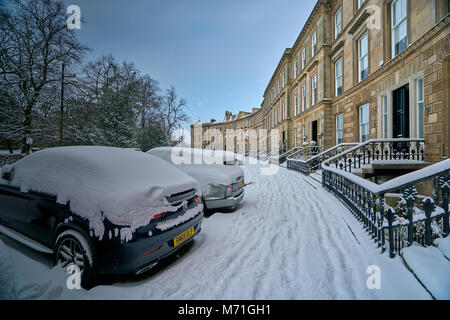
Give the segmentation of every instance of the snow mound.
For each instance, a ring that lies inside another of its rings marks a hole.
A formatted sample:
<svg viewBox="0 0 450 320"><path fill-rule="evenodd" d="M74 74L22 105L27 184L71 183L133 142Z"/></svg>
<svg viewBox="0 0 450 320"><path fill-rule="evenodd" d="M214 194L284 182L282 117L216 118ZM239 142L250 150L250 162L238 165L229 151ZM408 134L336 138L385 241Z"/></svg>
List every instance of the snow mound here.
<svg viewBox="0 0 450 320"><path fill-rule="evenodd" d="M438 248L446 258L450 260L450 236L445 237L447 238L441 238L437 239L434 241Z"/></svg>
<svg viewBox="0 0 450 320"><path fill-rule="evenodd" d="M409 267L436 299L443 300L450 300L450 261L448 261L436 247L431 246L427 248L416 245L402 250L403 257Z"/></svg>
<svg viewBox="0 0 450 320"><path fill-rule="evenodd" d="M10 256L7 248L4 243L0 239L0 300L10 300L17 299L17 291L13 269Z"/></svg>
<svg viewBox="0 0 450 320"><path fill-rule="evenodd" d="M148 154L127 149L107 147L96 147L80 146L78 147L63 147L46 149L32 154L14 164L12 178L10 185L18 187L24 192L32 191L55 195L58 203L69 204L72 212L84 218L88 219L91 229L98 238L102 239L105 233L103 221L106 218L115 225L128 227L133 231L140 227L148 224L154 215L163 212L171 212L177 210L167 202L166 197L178 193L194 189L200 194L200 186L195 180L165 161Z"/></svg>

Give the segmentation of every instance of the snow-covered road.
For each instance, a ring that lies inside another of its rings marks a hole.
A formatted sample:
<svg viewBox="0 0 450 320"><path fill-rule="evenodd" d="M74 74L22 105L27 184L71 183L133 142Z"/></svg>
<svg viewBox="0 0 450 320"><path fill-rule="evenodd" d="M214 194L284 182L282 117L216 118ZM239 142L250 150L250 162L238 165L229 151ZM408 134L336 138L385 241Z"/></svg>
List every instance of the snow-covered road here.
<svg viewBox="0 0 450 320"><path fill-rule="evenodd" d="M216 213L204 221L202 232L191 246L163 268L138 279L128 280L118 280L109 285L102 285L89 290L67 290L66 285L66 275L56 268L52 268L50 262L27 249L4 238L15 266L16 282L19 296L24 298L105 299L417 299L430 299L429 295L405 267L399 258L389 259L387 253L383 255L341 203L323 189L317 181L281 167L276 175L264 176L260 174L261 165L243 165L247 184L245 198L239 209L229 213ZM381 271L381 290L368 290L366 283L368 278L367 267L377 265Z"/></svg>

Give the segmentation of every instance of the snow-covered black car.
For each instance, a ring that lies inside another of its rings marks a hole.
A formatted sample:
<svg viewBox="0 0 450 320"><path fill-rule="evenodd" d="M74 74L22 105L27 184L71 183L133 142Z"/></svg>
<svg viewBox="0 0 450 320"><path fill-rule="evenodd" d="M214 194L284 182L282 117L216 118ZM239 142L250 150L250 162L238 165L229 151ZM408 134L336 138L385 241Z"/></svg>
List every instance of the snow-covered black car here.
<svg viewBox="0 0 450 320"><path fill-rule="evenodd" d="M54 255L56 262L65 268L72 264L78 266L81 272L81 283L86 289L94 285L96 273L109 274L140 274L155 266L161 259L171 254L190 241L200 232L203 215L203 207L199 185L195 180L172 165L156 157L138 151L105 147L79 147L48 148L30 155L10 166L1 168L0 191L0 232L36 250Z"/></svg>

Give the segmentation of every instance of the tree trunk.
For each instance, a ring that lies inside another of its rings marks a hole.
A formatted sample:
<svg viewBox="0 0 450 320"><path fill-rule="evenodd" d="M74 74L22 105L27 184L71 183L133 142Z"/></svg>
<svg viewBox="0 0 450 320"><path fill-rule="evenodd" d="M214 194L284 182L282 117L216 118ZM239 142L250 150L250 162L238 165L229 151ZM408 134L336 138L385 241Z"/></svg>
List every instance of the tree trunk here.
<svg viewBox="0 0 450 320"><path fill-rule="evenodd" d="M23 124L25 129L23 134L22 143L22 153L26 154L29 153L30 146L27 143L27 139L30 133L31 133L32 113L32 105L30 104L26 107L25 112L25 119Z"/></svg>

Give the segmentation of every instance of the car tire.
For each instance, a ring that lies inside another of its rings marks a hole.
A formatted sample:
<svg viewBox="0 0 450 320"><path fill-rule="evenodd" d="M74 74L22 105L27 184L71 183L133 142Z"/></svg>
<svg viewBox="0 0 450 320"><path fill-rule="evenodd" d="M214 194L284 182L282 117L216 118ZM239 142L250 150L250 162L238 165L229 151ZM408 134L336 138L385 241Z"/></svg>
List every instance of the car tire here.
<svg viewBox="0 0 450 320"><path fill-rule="evenodd" d="M79 232L73 229L62 232L56 239L54 252L55 258L55 264L60 265L66 270L71 265L77 265L81 272L81 287L88 290L95 286L97 275L95 267L95 261L92 248L85 236L84 236Z"/></svg>

